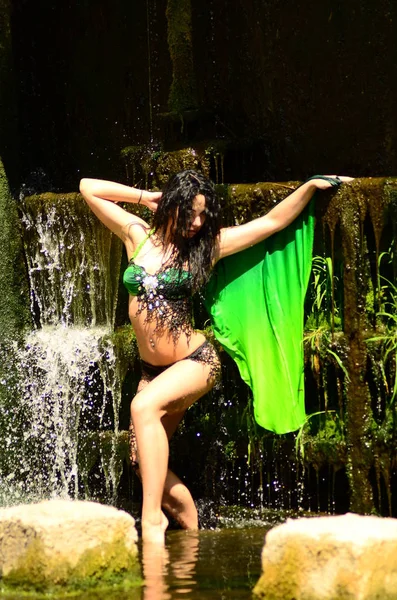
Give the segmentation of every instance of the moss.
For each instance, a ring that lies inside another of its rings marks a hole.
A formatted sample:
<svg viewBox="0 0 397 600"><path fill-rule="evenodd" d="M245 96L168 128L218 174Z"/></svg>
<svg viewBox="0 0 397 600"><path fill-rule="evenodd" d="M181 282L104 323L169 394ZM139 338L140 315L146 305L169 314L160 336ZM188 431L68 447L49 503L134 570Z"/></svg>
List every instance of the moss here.
<svg viewBox="0 0 397 600"><path fill-rule="evenodd" d="M136 361L139 360L139 354L135 334L131 325L126 325L116 329L113 333L103 337L101 343L105 346L110 343L114 350L116 358L116 363L119 377L121 382L123 381L129 368L134 368L136 365Z"/></svg>
<svg viewBox="0 0 397 600"><path fill-rule="evenodd" d="M8 588L15 588L40 591L55 591L58 586L66 586L70 589L89 589L105 583L114 585L121 584L125 585L129 583L135 586L141 583L137 558L125 546L124 541L116 537L112 542L103 543L99 552L99 548L89 549L83 553L74 567L59 559L57 554L50 556L44 547L40 537L35 537L29 544L25 553L13 570L2 578L2 585Z"/></svg>
<svg viewBox="0 0 397 600"><path fill-rule="evenodd" d="M368 357L364 336L373 315L373 297L381 292L378 288L375 292L371 279L366 256L368 250L364 227L365 219L369 218L372 225L375 239L376 268L378 268L380 241L385 222L385 218L390 199L391 191L395 186L395 180L377 179L361 179L344 186L333 196L327 207L324 218L333 236L337 225L340 226L344 272L343 280L344 286L344 330L349 348L346 366L350 378L346 391L346 426L348 453L348 474L351 491L351 508L357 512L370 513L373 509L373 495L369 478L369 472L373 459L371 432L372 411L370 393L366 376ZM379 283L378 273L374 280Z"/></svg>
<svg viewBox="0 0 397 600"><path fill-rule="evenodd" d="M364 269L362 249L363 240L362 227L365 218L366 206L365 197L355 184L356 192L356 204L345 202L341 219L341 226L343 255L345 260L344 279L344 326L350 350L347 363L350 380L347 390L346 411L347 441L349 450L348 457L348 476L350 481L352 510L364 514L370 514L373 509L373 496L369 477L370 461L371 457L368 424L372 416L369 390L366 378L367 351L362 335L367 325L365 310L365 282L363 278Z"/></svg>
<svg viewBox="0 0 397 600"><path fill-rule="evenodd" d="M121 155L125 164L126 168L127 179L133 186L136 185L141 177L142 173L144 174L144 179L146 183L146 187L148 187L148 178L150 167L150 158L152 154L152 151L150 147L142 145L143 146L136 145L126 147L121 150Z"/></svg>
<svg viewBox="0 0 397 600"><path fill-rule="evenodd" d="M207 177L209 174L209 164L205 155L197 151L193 148L186 148L176 151L159 153L157 157L155 168L156 180L157 185L161 187L165 184L169 177L183 170L190 169L202 171Z"/></svg>
<svg viewBox="0 0 397 600"><path fill-rule="evenodd" d="M93 469L99 460L100 460L107 482L111 480L116 489L120 480L124 464L130 465L129 435L128 431L90 431L79 437L78 458L77 457L78 466L78 470L87 495L89 491L89 477Z"/></svg>
<svg viewBox="0 0 397 600"><path fill-rule="evenodd" d="M392 200L393 194L397 192L397 178L361 178L355 180L348 185L341 186L337 193L329 197L329 200L325 206L325 210L322 217L329 226L330 230L334 230L337 224L342 222L342 217L346 226L351 227L356 216L362 224L368 214L370 217L374 232L376 242L378 245L385 222L386 213Z"/></svg>
<svg viewBox="0 0 397 600"><path fill-rule="evenodd" d="M225 225L239 224L260 216L266 213L279 202L296 189L298 183L292 182L284 183L266 183L229 185L224 188L223 196L225 201L225 209L224 213Z"/></svg>
<svg viewBox="0 0 397 600"><path fill-rule="evenodd" d="M89 475L99 458L100 454L99 432L85 432L84 435L79 436L79 440L77 458L78 471L86 490L88 490L88 479Z"/></svg>
<svg viewBox="0 0 397 600"><path fill-rule="evenodd" d="M34 216L43 215L48 217L49 209L53 206L61 213L63 218L65 212L73 215L75 221L81 221L84 227L87 220L87 216L91 216L91 212L87 207L80 194L76 192L68 193L62 193L47 192L28 196L23 199L24 206L27 211Z"/></svg>
<svg viewBox="0 0 397 600"><path fill-rule="evenodd" d="M168 0L167 5L166 13L168 25L168 44L173 70L173 79L171 85L168 102L169 110L181 114L185 111L190 109L194 109L198 107L196 84L194 70L193 57L191 4L190 0Z"/></svg>
<svg viewBox="0 0 397 600"><path fill-rule="evenodd" d="M215 180L216 184L224 184L225 177L224 172L224 163L225 155L231 145L231 141L224 139L220 139L218 140L213 140L206 146L205 153L212 161L214 165L215 175Z"/></svg>
<svg viewBox="0 0 397 600"><path fill-rule="evenodd" d="M269 600L273 599L294 600L300 596L300 583L304 576L302 571L303 565L299 569L297 567L299 552L291 541L286 548L282 550L282 561L273 562L262 557L262 575L253 590L253 596Z"/></svg>
<svg viewBox="0 0 397 600"><path fill-rule="evenodd" d="M183 170L190 169L202 171L207 176L209 176L209 159L205 152L191 147L184 148L169 152L158 150L153 151L150 147L142 146L131 146L123 149L122 154L126 163L127 171L132 169L133 177L133 182L145 180L145 187L156 188L160 188L168 181L169 177ZM136 206L134 206L134 211L136 210Z"/></svg>
<svg viewBox="0 0 397 600"><path fill-rule="evenodd" d="M102 583L95 586L86 587L82 585L72 589L67 586L48 587L45 591L27 590L0 584L0 600L51 600L73 600L102 600L106 597L110 597L113 600L137 600L141 598L141 592L142 580L138 577L130 577L120 577L120 580L112 583Z"/></svg>
<svg viewBox="0 0 397 600"><path fill-rule="evenodd" d="M107 480L111 480L114 487L117 489L123 469L124 464L130 465L129 435L128 431L119 431L117 434L112 431L103 431L98 433L98 443L103 471Z"/></svg>
<svg viewBox="0 0 397 600"><path fill-rule="evenodd" d="M15 409L16 401L20 394L19 383L19 375L16 370L17 346L22 340L24 332L31 324L29 307L30 297L26 268L23 254L21 230L16 204L10 193L6 175L0 158L0 287L1 291L0 300L0 439L7 440L0 456L0 472L4 474L13 473L18 463L17 457L19 452L15 435L5 434L10 431L15 432L20 430L21 426Z"/></svg>
<svg viewBox="0 0 397 600"><path fill-rule="evenodd" d="M30 324L29 303L29 290L22 246L21 229L16 204L10 193L6 175L0 158L0 252L1 256L0 273L0 286L1 290L0 305L0 339L3 343L7 339L12 339Z"/></svg>

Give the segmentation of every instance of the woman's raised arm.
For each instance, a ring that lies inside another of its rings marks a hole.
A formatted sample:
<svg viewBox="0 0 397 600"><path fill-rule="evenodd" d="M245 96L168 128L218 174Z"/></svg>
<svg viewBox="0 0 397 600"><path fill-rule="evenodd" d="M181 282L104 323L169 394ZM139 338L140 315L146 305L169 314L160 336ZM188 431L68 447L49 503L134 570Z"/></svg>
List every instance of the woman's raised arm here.
<svg viewBox="0 0 397 600"><path fill-rule="evenodd" d="M307 181L265 215L242 225L222 229L219 236L219 242L217 260L245 249L263 240L286 227L301 213L313 196L317 189L323 190L331 188L332 184L328 176L323 178L314 178ZM354 178L348 177L339 177L340 182L350 181Z"/></svg>
<svg viewBox="0 0 397 600"><path fill-rule="evenodd" d="M88 205L101 222L125 242L129 239L134 243L140 240L134 240L134 230L139 229L138 237L142 237L142 232L141 228L134 228L130 225L140 224L148 229L148 224L142 219L136 215L130 213L116 204L119 202L124 202L144 205L152 210L156 210L158 202L161 197L161 192L149 192L110 181L85 178L80 181L80 191Z"/></svg>

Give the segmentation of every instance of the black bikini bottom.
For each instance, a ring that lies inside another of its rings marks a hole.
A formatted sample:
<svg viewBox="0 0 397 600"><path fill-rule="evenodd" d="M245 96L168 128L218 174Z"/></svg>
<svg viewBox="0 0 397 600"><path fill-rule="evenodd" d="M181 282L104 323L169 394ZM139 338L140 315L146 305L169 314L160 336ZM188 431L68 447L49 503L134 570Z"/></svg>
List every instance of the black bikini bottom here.
<svg viewBox="0 0 397 600"><path fill-rule="evenodd" d="M190 354L182 359L175 362L179 362L182 360L192 360L203 364L207 364L211 366L209 377L219 378L221 369L218 355L213 345L206 339L199 347ZM153 379L170 367L175 363L159 366L153 365L145 361L141 360L141 364L142 378L149 380Z"/></svg>
<svg viewBox="0 0 397 600"><path fill-rule="evenodd" d="M210 365L210 372L208 378L214 377L215 381L219 381L221 372L221 367L218 355L214 347L210 342L206 340L195 350L189 355L179 360L192 360L206 365ZM176 363L172 363L168 365L160 366L153 365L145 361L141 360L142 379L148 382L152 381L157 376ZM134 428L131 421L129 429L130 455L131 463L134 470L139 469L136 439Z"/></svg>

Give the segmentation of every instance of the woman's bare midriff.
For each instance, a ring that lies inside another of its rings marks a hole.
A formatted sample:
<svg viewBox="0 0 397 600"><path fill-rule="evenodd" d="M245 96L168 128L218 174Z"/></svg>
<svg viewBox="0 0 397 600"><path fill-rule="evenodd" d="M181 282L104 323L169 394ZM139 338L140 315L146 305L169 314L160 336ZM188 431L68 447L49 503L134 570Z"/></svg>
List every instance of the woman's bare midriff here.
<svg viewBox="0 0 397 600"><path fill-rule="evenodd" d="M166 330L160 335L154 333L156 326L156 322L145 322L146 311L143 311L137 316L138 304L136 297L129 296L129 317L136 336L140 356L144 361L156 366L168 365L185 358L197 349L206 339L204 335L192 328L189 335L182 331L175 342Z"/></svg>

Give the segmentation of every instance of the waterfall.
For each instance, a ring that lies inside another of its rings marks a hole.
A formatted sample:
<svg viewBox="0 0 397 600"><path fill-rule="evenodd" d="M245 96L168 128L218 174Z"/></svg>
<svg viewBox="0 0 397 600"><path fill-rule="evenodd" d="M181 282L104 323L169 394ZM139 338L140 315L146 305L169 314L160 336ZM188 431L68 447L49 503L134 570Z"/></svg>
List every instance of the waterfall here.
<svg viewBox="0 0 397 600"><path fill-rule="evenodd" d="M31 196L25 199L23 221L25 229L24 243L31 291L31 309L40 326L47 325L80 325L87 326L104 325L111 329L114 323L114 315L117 298L117 285L121 254L121 243L106 229L98 223L96 219L88 210L78 194L57 195L53 194L43 194L39 196Z"/></svg>
<svg viewBox="0 0 397 600"><path fill-rule="evenodd" d="M23 376L20 383L20 403L17 409L23 425L23 443L20 450L21 483L19 493L25 499L39 499L45 497L76 497L89 494L82 483L87 475L78 458L78 447L90 437L93 447L89 451L95 455L95 434L98 429L110 428L117 419L117 413L110 418L105 416L108 394L112 392L112 383L102 373L110 373L112 369L100 368L105 360L114 368L115 359L113 349L109 346L101 347L100 343L107 330L99 328L91 329L46 326L29 334L23 347L18 352L18 369Z"/></svg>
<svg viewBox="0 0 397 600"><path fill-rule="evenodd" d="M37 328L29 333L22 344L13 347L14 379L1 381L16 399L7 406L7 434L3 440L3 459L0 464L0 505L52 497L90 497L94 494L114 501L121 472L120 455L116 459L119 431L119 411L121 399L120 370L110 334L113 329L122 244L115 244L114 237L91 216L77 193L63 197L47 194L26 199L24 205L24 241L31 296L31 308ZM95 483L89 486L88 477L93 468Z"/></svg>

